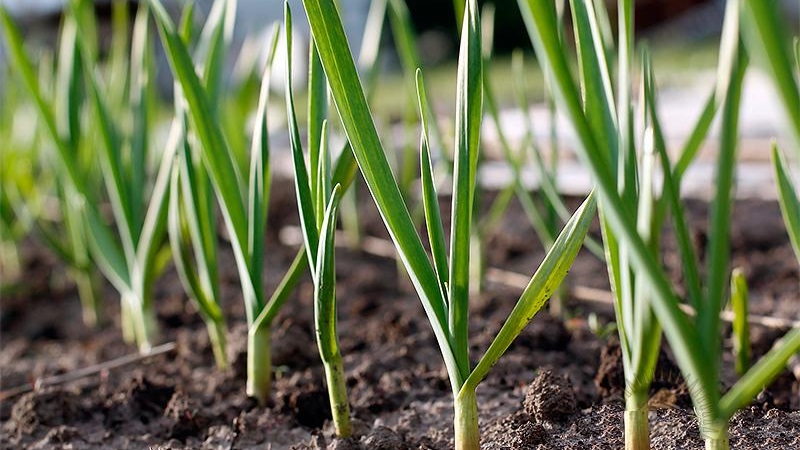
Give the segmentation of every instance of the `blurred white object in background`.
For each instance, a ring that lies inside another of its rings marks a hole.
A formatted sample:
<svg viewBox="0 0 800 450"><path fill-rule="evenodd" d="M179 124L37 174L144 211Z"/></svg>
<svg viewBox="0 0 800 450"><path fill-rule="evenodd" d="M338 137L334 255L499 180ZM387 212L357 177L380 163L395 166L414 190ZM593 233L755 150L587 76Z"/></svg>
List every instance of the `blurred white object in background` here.
<svg viewBox="0 0 800 450"><path fill-rule="evenodd" d="M234 82L245 70L261 67L266 57L266 42L275 23L282 23L284 2L276 0L238 0L232 46L228 55L228 78L233 77ZM55 47L58 25L58 17L68 0L0 0L1 4L19 21L26 23L26 36L41 45ZM294 15L294 68L295 84L305 83L309 30L301 0L288 0ZM342 14L354 54L358 53L371 0L348 0L340 2ZM285 54L280 50L276 56L273 86L281 90L285 83ZM201 26L210 10L214 0L196 0L195 4L196 12L196 23ZM176 19L184 4L192 0L161 0ZM163 71L158 81L163 92L171 92L172 80L167 71ZM2 39L0 39L0 69L5 63ZM113 0L95 0L95 4L108 6ZM167 64L163 54L157 58L161 65ZM134 0L127 0L131 3L139 3Z"/></svg>

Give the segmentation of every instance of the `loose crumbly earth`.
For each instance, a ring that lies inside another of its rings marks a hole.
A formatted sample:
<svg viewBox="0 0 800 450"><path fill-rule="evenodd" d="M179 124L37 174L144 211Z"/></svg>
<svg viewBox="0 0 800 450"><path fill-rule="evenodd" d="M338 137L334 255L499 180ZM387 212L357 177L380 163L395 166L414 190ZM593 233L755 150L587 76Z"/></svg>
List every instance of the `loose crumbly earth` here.
<svg viewBox="0 0 800 450"><path fill-rule="evenodd" d="M163 340L178 344L173 352L61 386L42 389L0 401L0 449L445 449L452 448L451 394L444 368L421 306L393 261L342 248L337 254L339 331L357 437L347 440L333 440L326 392L312 331L311 283L305 279L274 325L274 362L276 370L273 401L262 409L244 395L245 335L243 312L231 256L226 252L221 256L226 312L229 322L229 371L215 369L204 325L184 296L174 273L167 273L157 286L155 295ZM591 328L586 318L592 312L604 324L614 319L610 307L570 300L570 317L563 321L541 312L501 359L478 390L483 449L617 449L622 447L622 374L619 347L611 333ZM134 349L122 342L117 324L107 324L98 331L83 328L75 292L64 281L62 267L36 244L24 245L25 277L2 294L0 369L2 390L132 353ZM737 203L734 232L733 264L744 268L752 291L751 312L800 320L798 270L776 204L751 201ZM731 423L731 448L760 450L800 448L800 383L789 370L750 407L736 415ZM702 443L685 386L665 344L653 386L651 421L653 449L701 449ZM487 244L490 265L530 274L544 255L518 206L514 205ZM507 287L490 284L472 303L471 354L475 360L488 346L519 293ZM278 243L277 230L296 221L291 190L277 188L273 200L265 284L272 289L297 252ZM607 288L605 265L586 252L571 271L572 284ZM754 354L763 355L782 331L754 327ZM702 221L706 205L690 202L694 234L700 248L708 236ZM368 233L385 237L382 224L373 208L363 201ZM107 318L119 315L113 290L105 288ZM679 285L679 263L673 251L664 258ZM732 383L730 345L726 343L724 384Z"/></svg>

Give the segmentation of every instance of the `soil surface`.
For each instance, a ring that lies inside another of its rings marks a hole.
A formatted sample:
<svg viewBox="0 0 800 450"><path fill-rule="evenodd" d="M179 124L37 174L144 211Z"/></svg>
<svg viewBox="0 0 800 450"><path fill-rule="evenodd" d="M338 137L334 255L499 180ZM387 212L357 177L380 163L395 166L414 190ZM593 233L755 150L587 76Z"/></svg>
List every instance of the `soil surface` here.
<svg viewBox="0 0 800 450"><path fill-rule="evenodd" d="M337 253L339 335L357 437L345 441L333 439L323 373L313 335L311 281L306 277L274 324L273 349L275 376L273 401L264 408L245 396L245 319L232 257L226 250L221 257L231 368L222 372L216 369L203 322L183 294L175 273L168 271L158 283L155 292L162 342L175 342L175 350L67 383L8 397L0 401L0 449L452 449L452 398L442 360L420 304L394 261L343 247ZM482 449L622 449L622 371L611 306L568 299L566 321L540 312L478 388ZM118 323L107 323L98 331L82 326L76 293L63 278L63 266L33 241L23 246L24 278L5 288L1 303L0 391L32 384L39 378L65 373L134 353L136 349L123 343ZM800 274L775 203L748 201L735 205L733 263L745 271L751 290L751 313L800 321ZM800 369L787 372L730 422L732 449L800 449ZM653 385L650 421L654 449L701 449L703 445L685 386L665 343ZM519 206L515 202L487 243L489 265L531 275L544 253ZM472 301L471 356L475 361L486 349L520 293L515 289L491 283ZM289 265L297 249L280 244L277 231L297 222L292 190L284 182L274 188L265 282L270 293ZM608 289L605 265L584 250L570 274L571 285ZM689 202L692 229L700 249L707 240L706 204ZM785 330L753 326L753 355L761 356ZM386 237L383 225L364 193L361 203L366 234ZM665 261L680 288L680 269L672 241L667 236ZM105 287L106 317L117 320L119 309L114 290ZM724 378L726 388L734 381L729 339L725 339Z"/></svg>

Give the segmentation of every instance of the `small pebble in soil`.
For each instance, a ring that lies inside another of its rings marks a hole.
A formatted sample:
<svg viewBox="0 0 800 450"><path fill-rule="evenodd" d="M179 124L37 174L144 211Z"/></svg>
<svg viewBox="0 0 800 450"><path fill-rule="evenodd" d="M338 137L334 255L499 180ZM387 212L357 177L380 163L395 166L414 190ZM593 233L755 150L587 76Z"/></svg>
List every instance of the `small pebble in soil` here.
<svg viewBox="0 0 800 450"><path fill-rule="evenodd" d="M523 404L525 410L528 415L535 418L537 422L565 423L577 410L577 404L572 385L569 379L549 371L542 371L528 387Z"/></svg>

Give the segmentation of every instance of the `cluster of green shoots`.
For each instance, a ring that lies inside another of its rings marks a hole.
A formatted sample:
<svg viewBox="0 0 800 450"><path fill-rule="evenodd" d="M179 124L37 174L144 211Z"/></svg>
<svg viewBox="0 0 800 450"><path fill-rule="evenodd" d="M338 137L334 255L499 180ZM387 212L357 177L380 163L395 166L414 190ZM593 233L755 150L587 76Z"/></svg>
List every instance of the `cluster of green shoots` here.
<svg viewBox="0 0 800 450"><path fill-rule="evenodd" d="M625 448L649 448L647 399L663 332L688 385L707 449L728 449L728 423L735 412L748 404L784 368L787 361L800 350L800 330L794 328L754 365L725 393L720 390L722 341L720 314L727 301L730 272L730 228L738 134L739 109L745 72L751 58L763 58L778 86L796 136L800 122L798 91L784 27L773 4L756 0L729 1L727 6L716 86L676 164L670 160L658 115L654 76L646 50L642 56L640 100L632 101L633 31L633 1L618 2L619 35L615 45L601 32L602 2L579 0L570 1L578 59L580 89L573 78L564 42L558 32L556 8L549 2L519 0L529 33L544 70L550 74L559 110L569 119L578 137L577 151L596 182L605 253L614 297L626 378ZM682 176L700 146L718 110L722 117L716 169L716 188L710 215L710 232L705 271L693 246L679 196ZM688 298L680 299L660 262L659 240L664 222L671 217L679 249ZM796 193L787 175L785 161L774 152L782 208L793 243L797 241L798 206ZM616 91L612 85L612 60L617 62ZM689 304L695 314L687 315L680 306ZM733 289L741 300L742 288ZM664 177L657 183L657 169Z"/></svg>
<svg viewBox="0 0 800 450"><path fill-rule="evenodd" d="M146 352L158 337L152 287L171 259L186 293L204 319L217 366L227 368L226 335L219 276L220 216L234 256L247 318L247 393L263 404L269 399L272 379L271 325L308 268L314 287L314 327L338 437L352 435L345 369L337 332L335 235L340 208L344 228L357 244L360 233L352 186L359 168L431 326L446 369L453 397L455 449L479 449L477 388L493 366L551 297L563 299L562 282L583 245L607 263L624 363L626 449L649 449L648 396L664 335L688 384L707 449L728 449L728 421L778 375L800 348L800 330L794 328L754 365L750 363L746 281L740 271L730 269L730 235L740 107L744 78L752 59L768 70L784 104L796 148L800 149L799 43L792 48L774 4L759 0L728 0L716 83L676 162L671 161L658 113L656 82L647 48L635 63L633 0L618 1L618 34L615 40L604 1L585 0L556 1L518 0L547 85L551 126L550 163L535 139L525 79L529 76L520 52L512 58L515 97L527 125L521 143L513 143L503 129L490 71L494 11L489 6L479 15L476 0L453 1L461 26L452 140L448 140L433 111L408 10L403 0L373 1L358 62L353 59L335 0L302 0L310 27L305 150L293 93L291 11L286 3L283 48L278 23L265 43L263 68L251 62L239 90L230 94L225 80L237 1L217 0L201 30L195 29L193 2L188 2L177 26L159 0L141 3L129 34L126 2L114 2L114 34L106 64L100 65L100 42L90 0L72 0L66 8L56 61L41 60L37 70L10 15L0 6L0 15L14 71L13 81L23 83L35 112L35 135L27 139L15 136L12 106L23 104L15 91L5 93L0 128L16 144L3 153L0 225L3 246L33 232L64 261L82 299L86 324L96 324L102 317L97 268L121 295L121 321L124 337ZM469 353L470 296L481 287L482 244L516 196L547 253L487 350L476 360ZM275 54L286 50L285 104L303 246L270 296L264 284L265 244L270 188L269 97ZM381 32L388 15L410 99L403 125L410 140L387 152L369 103L376 86ZM691 239L680 194L682 179L719 115L721 123L708 247L702 260ZM575 149L592 176L597 189L571 214L557 189L557 112L567 118L577 137ZM502 155L511 169L511 182L497 197L485 218L480 218L481 128L485 114L496 127ZM781 207L792 243L800 261L800 201L789 174L787 157L772 149ZM155 62L149 22L153 16L175 80L173 104L163 108L155 92ZM734 313L734 351L739 382L721 392L722 329L720 314L729 300ZM671 223L679 248L686 298L680 298L661 262L663 229ZM451 181L450 230L446 235L438 192ZM541 193L533 196L522 182L526 164L535 166ZM164 144L156 138L158 112L169 110L169 132ZM578 65L564 31L564 12L570 11ZM603 243L586 235L598 211ZM331 134L339 132L347 139L340 149L331 149ZM12 267L13 246L3 250L3 267ZM242 125L255 105L251 128Z"/></svg>
<svg viewBox="0 0 800 450"><path fill-rule="evenodd" d="M92 1L71 1L62 29L55 79L43 85L23 47L21 34L4 8L0 11L12 63L30 94L50 145L42 149L41 170L51 174L64 230L52 229L42 215L46 206L30 206L50 195L38 186L24 187L23 182L9 183L18 196L18 215L29 215L46 241L67 263L80 290L86 323L94 323L100 318L100 304L92 273L95 264L120 294L124 336L146 352L157 334L152 295L153 281L163 269L170 254L163 252L171 159L169 149L164 151L155 173L148 173L149 139L152 123L151 115L153 56L146 9L141 9L135 20L131 43L127 42L128 31L118 29L127 26L126 8L115 7L116 40L112 45L108 73L102 74L96 69L99 56L98 41ZM98 206L103 185L106 191L114 226L110 228ZM93 165L98 159L100 163L99 173ZM18 174L11 180L22 180Z"/></svg>
<svg viewBox="0 0 800 450"><path fill-rule="evenodd" d="M359 167L426 313L444 360L453 394L455 443L457 449L479 449L477 386L562 281L578 252L594 216L595 200L591 195L567 223L490 346L474 367L470 362L468 329L469 321L470 241L478 160L480 127L482 119L483 57L476 1L466 2L458 67L455 136L452 173L453 182L449 255L446 247L429 149L427 101L421 71L416 72L422 131L420 150L420 169L425 222L432 256L428 256L392 172L367 102L334 1L308 1L304 2L316 48L328 79L329 88ZM303 225L307 236L311 227Z"/></svg>

